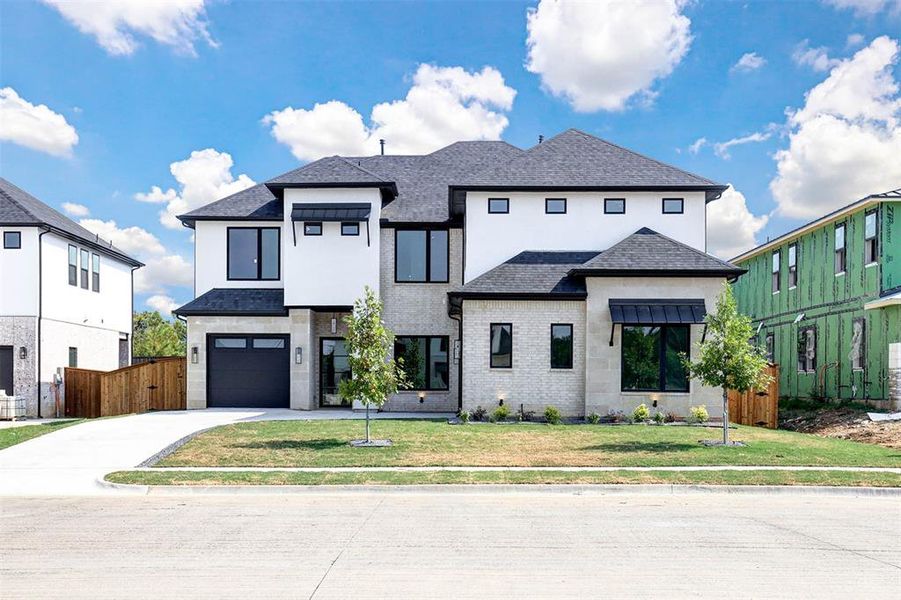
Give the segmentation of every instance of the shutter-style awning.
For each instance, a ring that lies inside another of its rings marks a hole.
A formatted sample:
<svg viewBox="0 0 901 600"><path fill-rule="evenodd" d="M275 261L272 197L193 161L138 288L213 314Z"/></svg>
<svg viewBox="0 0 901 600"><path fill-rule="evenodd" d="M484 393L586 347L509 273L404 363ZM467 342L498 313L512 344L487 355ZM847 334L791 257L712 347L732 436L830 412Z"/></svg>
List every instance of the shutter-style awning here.
<svg viewBox="0 0 901 600"><path fill-rule="evenodd" d="M359 222L368 221L372 206L368 203L293 203L291 216L292 221L313 222L343 222L354 221Z"/></svg>
<svg viewBox="0 0 901 600"><path fill-rule="evenodd" d="M643 325L670 324L703 324L706 313L706 307L703 299L666 299L660 300L638 299L609 299L609 306L613 323Z"/></svg>

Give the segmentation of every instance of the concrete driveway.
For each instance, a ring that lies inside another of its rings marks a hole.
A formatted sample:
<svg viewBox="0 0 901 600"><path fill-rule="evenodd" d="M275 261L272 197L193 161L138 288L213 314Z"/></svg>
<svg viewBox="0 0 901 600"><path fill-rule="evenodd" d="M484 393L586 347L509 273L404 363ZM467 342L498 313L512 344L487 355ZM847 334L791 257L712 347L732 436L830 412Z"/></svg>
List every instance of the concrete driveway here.
<svg viewBox="0 0 901 600"><path fill-rule="evenodd" d="M98 479L110 472L135 467L184 437L201 430L241 421L332 419L360 419L365 415L345 410L303 412L284 409L207 409L203 410L159 412L90 421L35 438L0 451L0 496L19 495L95 495L127 492L109 489L98 484ZM373 413L373 418L410 418L413 414L401 413ZM416 418L423 418L424 414L415 414Z"/></svg>

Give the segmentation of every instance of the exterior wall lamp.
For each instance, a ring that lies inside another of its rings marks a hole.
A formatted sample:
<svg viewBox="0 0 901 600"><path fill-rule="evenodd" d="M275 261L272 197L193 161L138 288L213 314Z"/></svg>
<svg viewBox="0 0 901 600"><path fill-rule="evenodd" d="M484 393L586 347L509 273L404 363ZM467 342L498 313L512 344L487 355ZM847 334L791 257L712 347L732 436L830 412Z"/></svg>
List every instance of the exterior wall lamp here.
<svg viewBox="0 0 901 600"><path fill-rule="evenodd" d="M299 346L295 348L294 358L295 364L302 364L303 360L303 348Z"/></svg>
<svg viewBox="0 0 901 600"><path fill-rule="evenodd" d="M27 359L28 352L26 347L24 346L23 346L19 348L19 358L23 360Z"/></svg>
<svg viewBox="0 0 901 600"><path fill-rule="evenodd" d="M425 392L420 391L418 394L419 401L420 403L424 403L425 396Z"/></svg>
<svg viewBox="0 0 901 600"><path fill-rule="evenodd" d="M199 351L198 346L195 345L191 347L191 363L194 364L198 364L199 358Z"/></svg>
<svg viewBox="0 0 901 600"><path fill-rule="evenodd" d="M499 406L503 406L504 404L504 394L502 393L498 395Z"/></svg>
<svg viewBox="0 0 901 600"><path fill-rule="evenodd" d="M333 317L330 322L330 327L332 335L333 334L337 333L337 319Z"/></svg>

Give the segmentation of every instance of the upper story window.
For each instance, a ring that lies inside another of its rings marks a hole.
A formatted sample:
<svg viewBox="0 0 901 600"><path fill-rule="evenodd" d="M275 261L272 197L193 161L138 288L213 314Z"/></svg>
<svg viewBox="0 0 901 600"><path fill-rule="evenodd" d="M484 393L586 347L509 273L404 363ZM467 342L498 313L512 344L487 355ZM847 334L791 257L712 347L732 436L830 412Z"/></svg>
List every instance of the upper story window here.
<svg viewBox="0 0 901 600"><path fill-rule="evenodd" d="M663 214L684 214L684 198L663 198L662 203L662 210Z"/></svg>
<svg viewBox="0 0 901 600"><path fill-rule="evenodd" d="M78 250L76 246L70 244L68 247L68 281L69 285L76 286L78 285Z"/></svg>
<svg viewBox="0 0 901 600"><path fill-rule="evenodd" d="M865 252L865 264L872 264L878 262L878 257L877 210L874 209L865 213L865 240L864 244Z"/></svg>
<svg viewBox="0 0 901 600"><path fill-rule="evenodd" d="M573 328L572 324L551 324L550 365L552 369L573 369Z"/></svg>
<svg viewBox="0 0 901 600"><path fill-rule="evenodd" d="M772 292L776 293L780 291L781 283L780 279L781 263L781 251L777 250L772 253Z"/></svg>
<svg viewBox="0 0 901 600"><path fill-rule="evenodd" d="M689 392L688 374L682 361L681 356L690 352L689 325L668 325L664 326L622 326L621 391L658 391Z"/></svg>
<svg viewBox="0 0 901 600"><path fill-rule="evenodd" d="M341 236L358 236L360 232L359 229L359 222L341 222Z"/></svg>
<svg viewBox="0 0 901 600"><path fill-rule="evenodd" d="M846 272L846 259L845 236L846 223L842 223L835 226L834 251L834 266L836 275Z"/></svg>
<svg viewBox="0 0 901 600"><path fill-rule="evenodd" d="M491 214L509 214L509 198L488 198L488 212Z"/></svg>
<svg viewBox="0 0 901 600"><path fill-rule="evenodd" d="M447 283L449 266L448 259L448 230L417 230L395 229L395 282L401 283L408 282L416 282Z"/></svg>
<svg viewBox="0 0 901 600"><path fill-rule="evenodd" d="M3 249L21 249L21 232L17 231L7 231L3 233Z"/></svg>
<svg viewBox="0 0 901 600"><path fill-rule="evenodd" d="M97 253L92 253L91 260L91 288L93 292L100 292L100 257Z"/></svg>
<svg viewBox="0 0 901 600"><path fill-rule="evenodd" d="M512 368L512 323L492 323L490 326L490 368Z"/></svg>
<svg viewBox="0 0 901 600"><path fill-rule="evenodd" d="M626 199L622 198L604 198L604 214L625 214Z"/></svg>
<svg viewBox="0 0 901 600"><path fill-rule="evenodd" d="M278 280L280 275L280 230L276 228L230 227L227 231L227 280Z"/></svg>
<svg viewBox="0 0 901 600"><path fill-rule="evenodd" d="M546 214L565 214L567 211L567 198L545 198L545 210Z"/></svg>
<svg viewBox="0 0 901 600"><path fill-rule="evenodd" d="M88 278L89 270L90 253L84 249L80 249L80 264L81 288L85 289L89 289L89 282Z"/></svg>
<svg viewBox="0 0 901 600"><path fill-rule="evenodd" d="M798 278L797 269L797 243L793 243L788 246L788 277L789 289L794 289L797 285Z"/></svg>
<svg viewBox="0 0 901 600"><path fill-rule="evenodd" d="M322 236L322 222L305 222L303 231L305 236Z"/></svg>

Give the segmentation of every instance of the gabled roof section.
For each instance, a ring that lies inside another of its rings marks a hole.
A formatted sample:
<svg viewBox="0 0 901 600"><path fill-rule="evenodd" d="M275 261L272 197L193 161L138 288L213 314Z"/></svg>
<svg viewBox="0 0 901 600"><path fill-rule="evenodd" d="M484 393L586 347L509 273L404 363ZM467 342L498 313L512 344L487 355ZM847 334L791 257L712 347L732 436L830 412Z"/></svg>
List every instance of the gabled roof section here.
<svg viewBox="0 0 901 600"><path fill-rule="evenodd" d="M570 275L593 276L705 276L735 277L747 271L727 262L647 228L642 228L583 264L570 270Z"/></svg>
<svg viewBox="0 0 901 600"><path fill-rule="evenodd" d="M214 288L172 312L180 316L287 316L288 312L284 304L284 290L280 288Z"/></svg>
<svg viewBox="0 0 901 600"><path fill-rule="evenodd" d="M559 299L584 299L587 295L583 278L569 276L570 271L597 256L598 251L525 251L449 293L451 297L464 299L493 298L524 299L536 298Z"/></svg>
<svg viewBox="0 0 901 600"><path fill-rule="evenodd" d="M4 178L0 178L0 225L9 226L29 226L46 227L63 236L79 242L130 265L138 267L143 265L94 233L60 213Z"/></svg>
<svg viewBox="0 0 901 600"><path fill-rule="evenodd" d="M392 185L392 181L367 169L357 162L336 155L318 160L267 181L266 185L271 189L282 187L297 187L331 185L335 186L342 185L370 185L376 187Z"/></svg>
<svg viewBox="0 0 901 600"><path fill-rule="evenodd" d="M193 223L198 220L251 220L279 221L283 219L283 208L282 201L275 196L264 184L257 184L246 189L177 217L184 223L193 227Z"/></svg>

